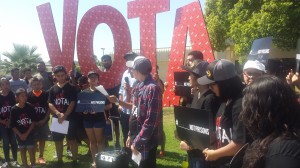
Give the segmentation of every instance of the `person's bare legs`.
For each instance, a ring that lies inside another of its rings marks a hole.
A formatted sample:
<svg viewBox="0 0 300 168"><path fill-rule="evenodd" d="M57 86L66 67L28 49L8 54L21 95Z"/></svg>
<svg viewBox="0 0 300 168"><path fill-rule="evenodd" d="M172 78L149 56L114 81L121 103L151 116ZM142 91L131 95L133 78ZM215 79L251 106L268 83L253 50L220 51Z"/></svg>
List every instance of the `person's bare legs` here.
<svg viewBox="0 0 300 168"><path fill-rule="evenodd" d="M23 166L27 168L28 166L26 154L26 148L25 147L23 148L18 149L20 150L20 151L22 163Z"/></svg>
<svg viewBox="0 0 300 168"><path fill-rule="evenodd" d="M98 151L99 152L103 151L105 147L105 141L104 132L104 128L92 128L94 129L94 133L96 138Z"/></svg>
<svg viewBox="0 0 300 168"><path fill-rule="evenodd" d="M55 144L57 156L58 161L62 161L63 147L63 140L59 141L56 141Z"/></svg>
<svg viewBox="0 0 300 168"><path fill-rule="evenodd" d="M31 165L32 166L34 166L36 164L35 159L35 149L36 148L32 147L27 149L29 154Z"/></svg>
<svg viewBox="0 0 300 168"><path fill-rule="evenodd" d="M39 153L41 157L43 157L45 146L45 140L39 140Z"/></svg>
<svg viewBox="0 0 300 168"><path fill-rule="evenodd" d="M88 138L90 142L90 148L93 161L93 165L95 165L95 156L98 151L97 143L93 128L85 128L85 130L87 134Z"/></svg>
<svg viewBox="0 0 300 168"><path fill-rule="evenodd" d="M70 148L70 149L72 153L72 160L75 161L77 160L78 150L78 145L76 139L72 140L69 140Z"/></svg>

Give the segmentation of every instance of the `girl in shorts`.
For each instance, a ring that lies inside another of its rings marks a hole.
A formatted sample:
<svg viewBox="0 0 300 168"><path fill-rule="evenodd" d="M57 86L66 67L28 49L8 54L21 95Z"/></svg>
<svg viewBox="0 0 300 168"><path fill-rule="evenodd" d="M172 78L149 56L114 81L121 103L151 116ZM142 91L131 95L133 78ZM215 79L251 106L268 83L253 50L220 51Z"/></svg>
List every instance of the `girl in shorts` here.
<svg viewBox="0 0 300 168"><path fill-rule="evenodd" d="M95 155L103 150L105 146L104 132L104 128L106 123L104 111L97 111L90 110L86 109L88 110L82 113L84 113L83 118L83 122L88 138L90 142L90 148L93 161L92 166L92 167L96 167L95 162ZM92 93L103 94L94 87L98 86L98 82L99 74L95 72L92 71L88 73L88 80L90 87L82 91L88 93ZM109 110L112 106L112 105L106 98L105 105L106 103L105 108L104 110Z"/></svg>

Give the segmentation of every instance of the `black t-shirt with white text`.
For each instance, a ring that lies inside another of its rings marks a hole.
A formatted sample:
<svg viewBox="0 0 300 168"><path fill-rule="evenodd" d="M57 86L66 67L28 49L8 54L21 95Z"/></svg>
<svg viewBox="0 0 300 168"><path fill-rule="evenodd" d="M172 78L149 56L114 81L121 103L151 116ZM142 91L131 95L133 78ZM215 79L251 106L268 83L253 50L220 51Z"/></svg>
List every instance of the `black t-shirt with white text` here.
<svg viewBox="0 0 300 168"><path fill-rule="evenodd" d="M16 101L14 93L11 90L6 96L0 95L0 106L1 110L0 113L0 117L2 120L9 119L10 117L11 108L16 104Z"/></svg>
<svg viewBox="0 0 300 168"><path fill-rule="evenodd" d="M59 112L64 113L65 113L69 106L70 102L74 101L75 102L76 102L77 96L77 92L76 88L72 85L68 83L67 83L61 88L57 85L52 86L49 91L49 97L48 102L54 105ZM73 118L74 114L75 106L73 110L67 118L66 120ZM53 116L57 118L57 116L55 115Z"/></svg>
<svg viewBox="0 0 300 168"><path fill-rule="evenodd" d="M242 110L242 96L240 96L240 98L235 99L228 102L225 102L221 104L216 116L216 132L217 144L217 148L220 148L225 146L230 143L231 140L239 144L245 144L247 141L247 137L246 130L243 124L239 119L239 115ZM230 161L231 157L226 157L228 158L222 158L222 162L226 162L228 163Z"/></svg>
<svg viewBox="0 0 300 168"><path fill-rule="evenodd" d="M16 105L12 107L11 112L11 122L10 124L11 128L17 128L17 130L21 133L25 133L29 128L32 124L32 123L36 121L35 116L35 111L34 106L27 102L23 108L21 108Z"/></svg>
<svg viewBox="0 0 300 168"><path fill-rule="evenodd" d="M28 93L28 102L32 104L35 108L35 110L36 120L39 121L44 119L47 113L49 107L48 104L48 93L43 91L38 97L31 92Z"/></svg>

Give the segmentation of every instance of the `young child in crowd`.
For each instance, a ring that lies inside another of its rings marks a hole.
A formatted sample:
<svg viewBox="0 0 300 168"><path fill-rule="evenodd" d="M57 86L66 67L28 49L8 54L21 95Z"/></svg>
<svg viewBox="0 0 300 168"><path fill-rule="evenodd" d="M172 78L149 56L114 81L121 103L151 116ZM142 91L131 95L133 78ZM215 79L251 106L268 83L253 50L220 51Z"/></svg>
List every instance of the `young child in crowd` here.
<svg viewBox="0 0 300 168"><path fill-rule="evenodd" d="M10 85L9 81L5 78L1 78L0 83L1 92L0 99L0 129L3 141L3 146L2 144L5 159L5 163L2 165L0 167L5 168L5 167L9 167L9 162L11 166L16 167L20 167L19 166L17 162L17 144L15 135L13 131L9 126L10 116L11 107L15 105L16 104L15 97L14 93L10 90ZM13 158L13 162L10 163L9 151L10 147L11 145L11 149Z"/></svg>
<svg viewBox="0 0 300 168"><path fill-rule="evenodd" d="M28 97L26 92L24 88L19 88L16 92L16 99L18 103L14 106L12 107L11 112L11 127L17 136L17 140L19 149L20 150L23 167L29 167L27 161L26 152L28 151L30 159L31 167L35 167L35 154L34 150L35 144L34 138L33 131L35 124L35 111L34 106L27 102Z"/></svg>
<svg viewBox="0 0 300 168"><path fill-rule="evenodd" d="M35 77L30 80L30 84L32 89L32 91L28 93L28 102L32 104L35 108L35 116L36 120L35 127L35 138L38 142L39 152L39 156L38 163L42 164L46 163L43 157L45 146L45 141L47 140L49 132L50 132L48 124L50 113L48 105L48 93L42 90L42 82L37 78Z"/></svg>

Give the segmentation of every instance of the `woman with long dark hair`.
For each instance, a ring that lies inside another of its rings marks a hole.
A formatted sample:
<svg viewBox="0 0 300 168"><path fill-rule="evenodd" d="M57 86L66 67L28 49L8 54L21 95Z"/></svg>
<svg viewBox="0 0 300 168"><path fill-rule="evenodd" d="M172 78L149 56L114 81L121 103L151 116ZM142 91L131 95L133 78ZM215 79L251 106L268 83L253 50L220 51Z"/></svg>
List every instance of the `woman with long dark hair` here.
<svg viewBox="0 0 300 168"><path fill-rule="evenodd" d="M204 153L206 161L217 161L216 165L221 168L226 166L230 161L233 156L240 150L247 141L246 130L242 123L238 118L239 115L242 109L242 95L243 85L235 70L235 67L233 63L224 59L220 59L222 60L217 60L209 64L206 72L206 76L202 77L197 80L199 84L204 85L208 84L217 97L221 99L222 103L218 110L216 117L216 136L217 138L216 149L207 149L203 150L203 155Z"/></svg>
<svg viewBox="0 0 300 168"><path fill-rule="evenodd" d="M300 166L300 146L299 129L299 114L300 110L296 95L292 88L285 83L280 79L274 76L263 76L258 78L248 87L244 90L243 109L240 115L242 121L248 130L254 141L247 150L244 159L243 168L295 168Z"/></svg>

